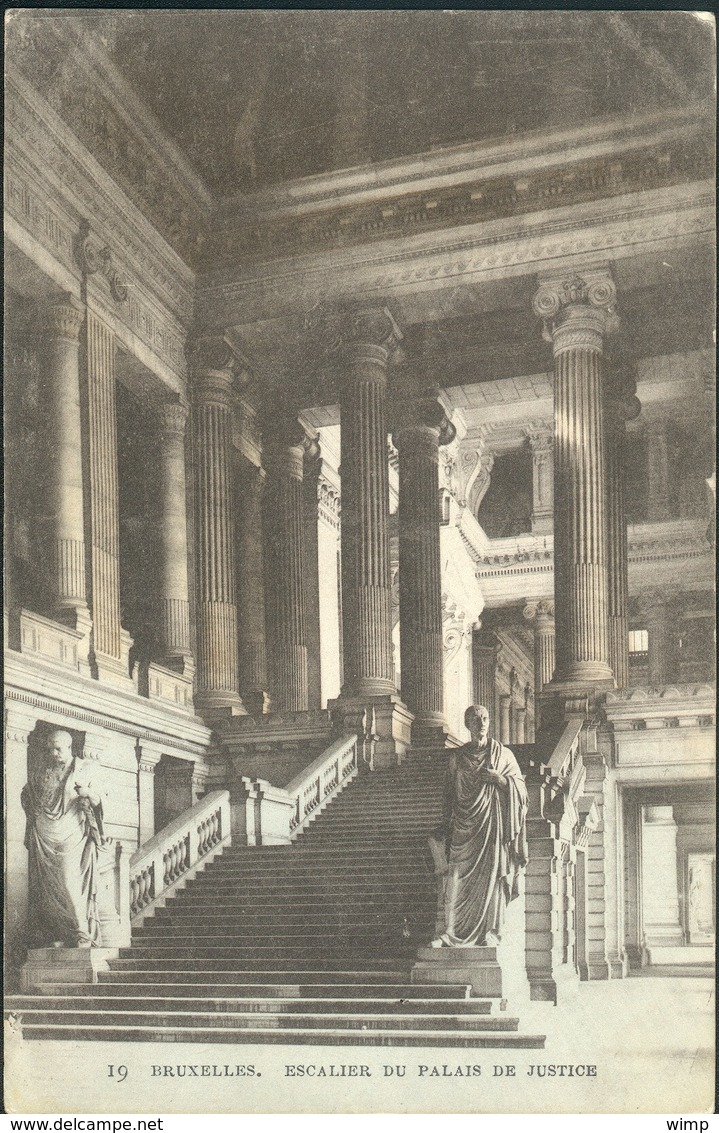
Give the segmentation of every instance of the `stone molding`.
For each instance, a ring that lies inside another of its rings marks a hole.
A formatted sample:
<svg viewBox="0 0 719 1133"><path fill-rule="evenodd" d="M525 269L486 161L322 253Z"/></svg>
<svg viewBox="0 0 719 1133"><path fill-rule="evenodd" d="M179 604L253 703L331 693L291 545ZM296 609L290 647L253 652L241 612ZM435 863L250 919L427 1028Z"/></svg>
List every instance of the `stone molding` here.
<svg viewBox="0 0 719 1133"><path fill-rule="evenodd" d="M195 276L54 112L13 67L9 68L6 104L7 154L5 200L10 218L61 265L68 286L74 278L79 295L80 266L77 259L77 246L82 234L82 221L90 225L110 254L114 272L133 281L132 291L121 306L111 297L110 280L104 277L110 312L129 333L126 345L134 353L132 335L150 349L174 374L184 377L183 327L191 320L194 295ZM11 222L7 230L10 240L15 239Z"/></svg>
<svg viewBox="0 0 719 1133"><path fill-rule="evenodd" d="M390 250L375 246L358 247L257 265L252 278L230 279L222 270L204 277L198 293L198 312L203 321L217 325L250 324L255 318L284 317L307 310L307 294L315 296L315 305L347 298L415 290L423 284L454 287L465 279L476 283L509 276L535 274L542 264L560 261L581 266L591 256L616 259L637 255L639 245L650 244L654 250L701 238L712 239L714 218L712 184L706 181L681 186L635 193L616 200L602 200L533 213L521 219L507 218L414 238L410 246L393 242Z"/></svg>
<svg viewBox="0 0 719 1133"><path fill-rule="evenodd" d="M308 248L400 237L459 224L480 223L498 216L551 208L593 196L622 196L644 187L650 161L655 183L675 183L678 173L687 179L707 173L708 166L688 152L688 136L696 134L697 120L685 121L683 130L668 116L660 116L628 129L626 121L603 124L604 138L599 148L588 141L585 131L569 143L566 130L538 139L525 138L519 158L516 143L467 145L438 154L423 154L420 173L417 157L387 163L383 166L318 175L300 182L290 182L244 199L236 220L232 200L221 206L213 250L230 260L271 250L273 254L300 254Z"/></svg>
<svg viewBox="0 0 719 1133"><path fill-rule="evenodd" d="M51 95L61 117L144 212L151 217L154 225L188 262L199 248L209 217L211 197L200 177L110 59L96 34L84 28L78 44L76 27L56 20L45 22L12 49L18 71L24 62L22 49L27 43L33 66L32 52L42 54L44 64L55 68ZM72 58L71 81L67 80L67 59Z"/></svg>
<svg viewBox="0 0 719 1133"><path fill-rule="evenodd" d="M128 297L128 285L115 264L113 255L109 247L103 244L89 233L87 226L83 225L75 245L75 252L78 263L85 276L93 275L99 272L106 278L113 299L119 303L124 303Z"/></svg>
<svg viewBox="0 0 719 1133"><path fill-rule="evenodd" d="M163 437L170 439L184 439L188 415L188 407L181 401L165 401L160 404L159 410L160 424Z"/></svg>

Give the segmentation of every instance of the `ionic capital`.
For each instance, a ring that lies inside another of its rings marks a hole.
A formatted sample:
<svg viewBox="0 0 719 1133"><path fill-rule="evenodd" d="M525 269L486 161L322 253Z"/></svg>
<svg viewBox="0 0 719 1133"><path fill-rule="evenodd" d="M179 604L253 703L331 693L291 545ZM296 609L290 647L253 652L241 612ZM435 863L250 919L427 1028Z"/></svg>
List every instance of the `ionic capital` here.
<svg viewBox="0 0 719 1133"><path fill-rule="evenodd" d="M399 451L416 446L426 447L436 453L437 447L450 444L455 438L457 430L447 416L444 407L437 399L429 397L417 400L406 406L402 421L392 433L392 442Z"/></svg>
<svg viewBox="0 0 719 1133"><path fill-rule="evenodd" d="M80 332L84 319L84 310L78 301L69 294L61 300L51 303L47 309L47 317L49 333L54 337L66 339L74 342L78 341Z"/></svg>
<svg viewBox="0 0 719 1133"><path fill-rule="evenodd" d="M328 308L323 305L314 309L305 319L305 330L317 338L325 352L331 354L340 353L350 360L360 360L364 358L382 364L386 364L404 336L388 307L379 305L364 305L349 309Z"/></svg>
<svg viewBox="0 0 719 1133"><path fill-rule="evenodd" d="M584 349L602 353L604 336L618 329L618 320L614 308L616 300L616 286L607 270L589 270L580 274L576 273L568 278L556 278L543 280L534 296L533 307L535 315L543 320L543 336L553 343L555 355L569 349Z"/></svg>
<svg viewBox="0 0 719 1133"><path fill-rule="evenodd" d="M233 399L233 376L237 361L235 354L223 335L199 335L188 342L187 352L194 376L196 397L199 404L205 406L215 404L228 409L232 407Z"/></svg>
<svg viewBox="0 0 719 1133"><path fill-rule="evenodd" d="M540 599L527 602L523 611L523 615L526 620L535 622L538 629L543 628L550 629L554 622L555 610L554 601L549 599Z"/></svg>

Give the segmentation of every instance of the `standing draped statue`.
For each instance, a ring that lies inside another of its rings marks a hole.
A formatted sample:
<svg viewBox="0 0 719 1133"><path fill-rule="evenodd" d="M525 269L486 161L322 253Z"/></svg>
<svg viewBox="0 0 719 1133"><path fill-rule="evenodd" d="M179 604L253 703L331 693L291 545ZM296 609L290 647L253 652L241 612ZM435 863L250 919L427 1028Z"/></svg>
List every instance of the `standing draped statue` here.
<svg viewBox="0 0 719 1133"><path fill-rule="evenodd" d="M90 947L100 943L100 929L97 911L98 849L103 843L102 789L96 762L73 757L71 735L62 729L48 734L44 760L39 760L22 792L21 800L27 819L25 843L29 856L29 898L31 933L35 944L74 947Z"/></svg>
<svg viewBox="0 0 719 1133"><path fill-rule="evenodd" d="M493 945L499 941L506 906L518 893L519 871L527 862L525 821L527 810L527 791L521 771L511 751L489 736L489 713L484 706L472 706L465 712L465 723L472 737L470 742L450 753L445 783L444 809L447 865L444 899L445 931L430 943L433 948Z"/></svg>

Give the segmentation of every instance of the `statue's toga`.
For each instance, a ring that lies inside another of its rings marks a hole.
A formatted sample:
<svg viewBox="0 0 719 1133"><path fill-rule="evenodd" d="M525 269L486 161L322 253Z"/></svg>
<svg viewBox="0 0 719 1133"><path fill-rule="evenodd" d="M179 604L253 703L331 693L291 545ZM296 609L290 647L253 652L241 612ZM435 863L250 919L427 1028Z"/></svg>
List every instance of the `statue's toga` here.
<svg viewBox="0 0 719 1133"><path fill-rule="evenodd" d="M27 820L25 844L29 855L29 895L31 932L36 944L75 947L88 947L99 944L100 937L97 910L97 853L103 841L102 789L95 762L74 757L72 753L72 738L68 732L56 729L47 737L47 756L30 775L21 797Z"/></svg>
<svg viewBox="0 0 719 1133"><path fill-rule="evenodd" d="M433 947L494 945L499 940L506 905L518 894L519 869L526 864L526 835L527 791L521 771L511 751L488 735L489 713L483 706L471 706L465 714L465 723L472 737L471 741L450 754L446 776L444 807L447 865L444 899L445 930L432 943Z"/></svg>

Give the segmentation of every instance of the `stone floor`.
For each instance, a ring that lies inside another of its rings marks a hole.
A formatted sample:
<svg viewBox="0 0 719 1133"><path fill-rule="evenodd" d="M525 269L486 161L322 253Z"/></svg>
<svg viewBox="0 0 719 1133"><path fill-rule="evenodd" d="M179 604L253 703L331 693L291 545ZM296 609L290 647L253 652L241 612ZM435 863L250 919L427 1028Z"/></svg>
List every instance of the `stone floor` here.
<svg viewBox="0 0 719 1133"><path fill-rule="evenodd" d="M714 985L712 979L644 975L640 978L577 985L563 993L560 1006L510 1001L507 1010L520 1010L524 1026L547 1033L546 1050L513 1052L424 1049L301 1047L265 1048L203 1044L21 1042L6 1031L6 1108L11 1112L109 1113L214 1112L430 1112L704 1113L712 1111L714 1076ZM596 1066L596 1077L536 1077L536 1066ZM213 1068L204 1076L167 1077L161 1067L191 1066ZM288 1075L286 1066L326 1067L326 1077ZM331 1066L367 1066L370 1073L351 1077L328 1071ZM253 1076L226 1076L223 1068L239 1065L254 1065ZM127 1079L120 1084L108 1068L127 1065ZM405 1066L404 1077L385 1073L385 1067ZM456 1073L481 1065L481 1074Z"/></svg>

